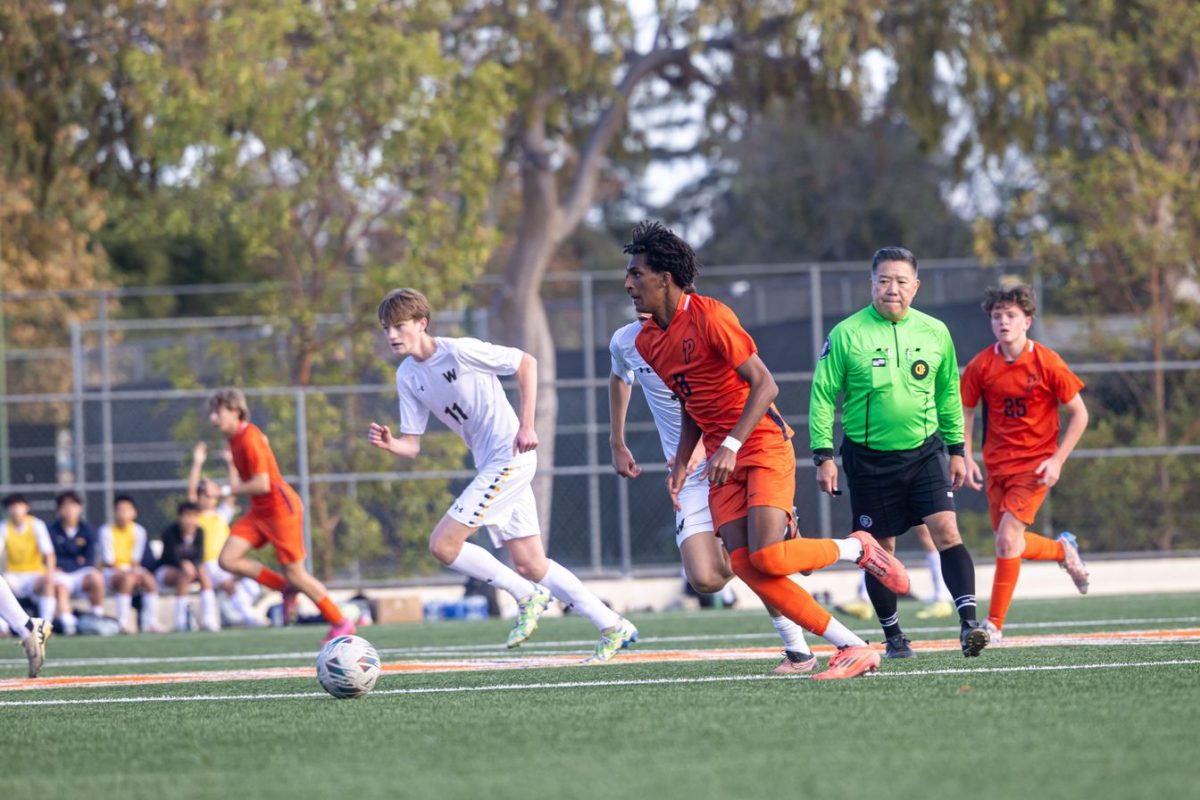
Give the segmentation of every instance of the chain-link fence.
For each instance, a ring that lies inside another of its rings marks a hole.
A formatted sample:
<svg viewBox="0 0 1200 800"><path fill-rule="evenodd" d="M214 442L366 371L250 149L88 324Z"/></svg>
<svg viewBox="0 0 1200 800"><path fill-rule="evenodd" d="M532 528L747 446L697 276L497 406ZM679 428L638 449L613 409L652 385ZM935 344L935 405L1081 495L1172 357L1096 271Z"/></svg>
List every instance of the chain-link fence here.
<svg viewBox="0 0 1200 800"><path fill-rule="evenodd" d="M256 285L8 295L0 306L6 320L23 319L22 347L10 343L0 361L4 395L0 410L0 490L24 492L38 515L53 516L53 496L67 486L84 493L92 521L103 521L116 493L132 494L152 536L165 527L183 493L193 442L200 436L218 444L201 413L211 388L221 385L218 354L283 361L291 356L271 317L227 313L247 309L246 294L270 291ZM1200 547L1200 513L1190 499L1200 488L1200 446L1186 398L1200 396L1200 361L1146 362L1136 319L1091 321L1053 316L1053 291L1034 334L1064 354L1087 383L1092 425L1039 519L1046 530L1076 529L1095 551L1178 549ZM310 536L323 574L354 581L403 579L434 568L422 545L429 527L473 475L464 451L448 432L431 430L427 452L411 466L382 461L364 440L367 420L396 424L394 388L382 376L377 384L247 388L255 421L268 430L285 474L306 500ZM672 515L664 489L660 446L648 410L635 389L626 439L646 472L634 482L615 477L608 459L608 341L613 331L633 318L620 270L604 273L553 274L543 287L557 354L558 417L554 464L540 467L555 475L549 545L554 558L587 574L640 574L679 569ZM701 291L730 305L752 335L781 388L777 405L797 432L797 505L801 529L810 535L842 534L850 528L849 501L817 494L807 447L807 410L812 367L826 330L870 301L867 269L858 263L749 266L704 269ZM979 305L983 288L1007 276L1028 277L1025 265L1006 263L987 268L966 260L923 263L915 306L944 320L954 336L961 365L993 340ZM484 280L469 311L438 316L441 333L496 338L496 284ZM984 496L965 490L959 497L961 526L972 548L991 552ZM68 301L86 321L38 320L39 302L58 308ZM1120 344L1123 361L1108 361L1084 332L1101 332ZM213 457L207 473L221 478L221 462ZM391 358L379 342L379 364ZM205 316L177 316L192 309Z"/></svg>

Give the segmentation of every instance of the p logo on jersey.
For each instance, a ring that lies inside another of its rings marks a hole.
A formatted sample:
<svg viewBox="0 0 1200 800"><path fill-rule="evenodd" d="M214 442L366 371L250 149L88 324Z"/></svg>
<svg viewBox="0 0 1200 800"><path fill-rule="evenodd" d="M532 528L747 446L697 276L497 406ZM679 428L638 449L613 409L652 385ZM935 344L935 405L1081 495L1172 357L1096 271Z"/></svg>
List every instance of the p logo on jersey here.
<svg viewBox="0 0 1200 800"><path fill-rule="evenodd" d="M925 379L929 373L929 366L927 362L923 360L917 360L912 364L911 373L916 379L921 380Z"/></svg>

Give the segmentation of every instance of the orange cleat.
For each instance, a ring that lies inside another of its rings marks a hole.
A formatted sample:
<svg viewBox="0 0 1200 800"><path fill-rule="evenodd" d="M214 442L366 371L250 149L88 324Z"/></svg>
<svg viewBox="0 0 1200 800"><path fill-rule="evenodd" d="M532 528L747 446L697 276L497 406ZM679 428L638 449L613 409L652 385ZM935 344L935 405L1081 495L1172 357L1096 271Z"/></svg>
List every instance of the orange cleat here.
<svg viewBox="0 0 1200 800"><path fill-rule="evenodd" d="M332 625L328 633L322 640L323 645L338 637L354 635L356 632L356 626L348 619L344 619L340 622Z"/></svg>
<svg viewBox="0 0 1200 800"><path fill-rule="evenodd" d="M851 534L850 538L856 539L862 544L863 554L856 563L859 567L876 578L886 587L900 596L908 595L910 591L910 580L904 565L891 554L886 551L870 533L860 530Z"/></svg>
<svg viewBox="0 0 1200 800"><path fill-rule="evenodd" d="M831 658L825 671L812 676L811 680L831 680L852 678L860 675L876 673L881 663L880 654L867 646L846 646L838 649L837 653Z"/></svg>

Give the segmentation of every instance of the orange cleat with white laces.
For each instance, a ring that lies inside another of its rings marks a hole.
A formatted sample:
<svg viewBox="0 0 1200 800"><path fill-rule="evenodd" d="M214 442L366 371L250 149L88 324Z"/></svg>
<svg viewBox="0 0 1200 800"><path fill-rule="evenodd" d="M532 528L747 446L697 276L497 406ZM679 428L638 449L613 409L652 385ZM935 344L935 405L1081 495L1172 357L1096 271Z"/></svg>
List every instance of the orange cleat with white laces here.
<svg viewBox="0 0 1200 800"><path fill-rule="evenodd" d="M852 533L850 537L859 541L864 552L855 564L866 572L872 575L886 587L900 596L908 595L911 587L910 580L906 570L902 563L880 545L876 539L869 532L860 530Z"/></svg>
<svg viewBox="0 0 1200 800"><path fill-rule="evenodd" d="M877 672L881 662L881 655L867 646L844 646L831 658L825 671L812 676L811 680L827 680L846 679Z"/></svg>

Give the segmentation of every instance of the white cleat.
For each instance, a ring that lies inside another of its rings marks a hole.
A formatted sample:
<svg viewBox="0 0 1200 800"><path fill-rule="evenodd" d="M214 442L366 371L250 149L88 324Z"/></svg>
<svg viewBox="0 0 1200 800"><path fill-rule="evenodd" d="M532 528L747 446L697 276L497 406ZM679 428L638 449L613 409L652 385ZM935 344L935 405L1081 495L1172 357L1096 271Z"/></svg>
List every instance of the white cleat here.
<svg viewBox="0 0 1200 800"><path fill-rule="evenodd" d="M46 643L52 635L53 631L50 621L39 618L31 618L32 628L30 635L21 643L28 659L28 678L37 678L44 664Z"/></svg>
<svg viewBox="0 0 1200 800"><path fill-rule="evenodd" d="M1060 563L1060 567L1066 571L1075 584L1080 594L1087 594L1089 587L1089 574L1079 552L1077 537L1069 532L1063 532L1056 539L1063 545L1064 553L1064 561Z"/></svg>
<svg viewBox="0 0 1200 800"><path fill-rule="evenodd" d="M999 628L990 620L985 621L985 627L990 637L989 646L995 647L1003 644L1003 634L1001 628Z"/></svg>

